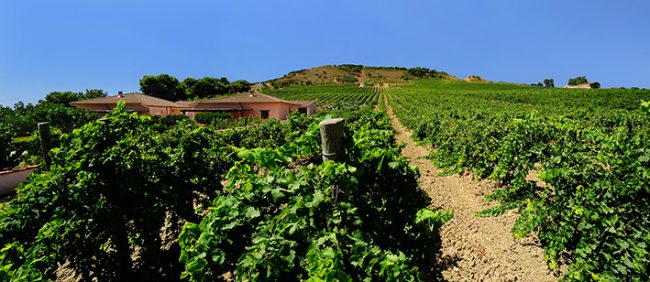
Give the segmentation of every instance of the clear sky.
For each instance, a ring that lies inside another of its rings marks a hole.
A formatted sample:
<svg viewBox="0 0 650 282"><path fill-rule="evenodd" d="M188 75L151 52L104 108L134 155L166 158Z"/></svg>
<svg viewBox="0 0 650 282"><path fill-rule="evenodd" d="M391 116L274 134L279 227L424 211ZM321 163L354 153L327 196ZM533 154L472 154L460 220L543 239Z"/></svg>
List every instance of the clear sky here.
<svg viewBox="0 0 650 282"><path fill-rule="evenodd" d="M211 76L261 81L279 77L290 71L322 65L347 63L379 66L430 67L462 77L477 74L491 80L530 83L553 77L558 85L564 85L568 78L583 75L605 87L650 87L650 0L564 0L531 1L521 0L385 1L337 0L211 1L79 0L1 0L0 5L0 105L13 105L16 101L36 102L52 91L81 91L98 87L113 95L118 91L139 91L138 81L143 75L170 74L178 78Z"/></svg>

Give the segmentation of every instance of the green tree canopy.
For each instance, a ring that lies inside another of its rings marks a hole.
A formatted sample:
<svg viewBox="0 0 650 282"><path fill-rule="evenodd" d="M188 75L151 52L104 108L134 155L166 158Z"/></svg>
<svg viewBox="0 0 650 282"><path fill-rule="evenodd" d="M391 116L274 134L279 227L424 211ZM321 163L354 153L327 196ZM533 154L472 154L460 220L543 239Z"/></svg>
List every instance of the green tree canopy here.
<svg viewBox="0 0 650 282"><path fill-rule="evenodd" d="M181 82L177 88L177 92L179 97L183 97L179 100L191 99L195 96L193 92L193 88L196 83L198 80L194 78L188 77Z"/></svg>
<svg viewBox="0 0 650 282"><path fill-rule="evenodd" d="M179 83L177 79L166 74L162 74L157 76L144 76L140 81L141 91L145 94L170 100L192 100L203 99L225 94L243 92L250 90L252 84L245 80L238 80L231 83L226 77L204 77L199 79L190 77L186 78Z"/></svg>
<svg viewBox="0 0 650 282"><path fill-rule="evenodd" d="M82 93L78 92L67 91L65 92L61 92L55 91L57 92L52 92L47 95L44 99L45 102L54 104L58 104L66 106L69 106L69 103L75 101L82 100L84 96Z"/></svg>
<svg viewBox="0 0 650 282"><path fill-rule="evenodd" d="M544 86L548 88L553 88L555 87L554 83L554 79L544 79Z"/></svg>
<svg viewBox="0 0 650 282"><path fill-rule="evenodd" d="M179 81L174 77L170 75L166 74L161 74L156 76L145 75L140 81L140 89L144 94L164 99L171 100L177 100L177 96L176 91L179 85Z"/></svg>
<svg viewBox="0 0 650 282"><path fill-rule="evenodd" d="M409 76L421 78L443 78L449 75L448 73L435 70L436 69L430 69L423 67L415 67L407 70L406 74Z"/></svg>
<svg viewBox="0 0 650 282"><path fill-rule="evenodd" d="M57 91L49 93L44 99L43 102L53 104L57 104L65 106L70 106L70 103L76 101L96 98L105 97L107 96L107 93L100 89L86 89L85 93L68 91L62 92Z"/></svg>
<svg viewBox="0 0 650 282"><path fill-rule="evenodd" d="M193 85L192 90L194 97L199 99L211 97L212 96L224 94L228 92L228 80L224 78L205 77L200 79Z"/></svg>
<svg viewBox="0 0 650 282"><path fill-rule="evenodd" d="M199 79L191 78L187 78L180 83L178 87L179 96L182 95L187 99L191 99L192 100L208 98L213 96L246 91L250 90L250 83L244 80L240 80L230 83L227 78L223 77L219 78L211 77L204 77Z"/></svg>
<svg viewBox="0 0 650 282"><path fill-rule="evenodd" d="M107 93L104 91L100 89L86 89L85 93L84 93L82 98L85 99L91 99L105 97L107 96Z"/></svg>
<svg viewBox="0 0 650 282"><path fill-rule="evenodd" d="M578 77L569 79L568 84L569 85L577 85L581 84L588 83L588 78L587 80L586 76L582 76Z"/></svg>
<svg viewBox="0 0 650 282"><path fill-rule="evenodd" d="M245 80L238 80L231 83L229 88L230 88L229 92L232 93L236 93L249 91L252 85L251 83Z"/></svg>

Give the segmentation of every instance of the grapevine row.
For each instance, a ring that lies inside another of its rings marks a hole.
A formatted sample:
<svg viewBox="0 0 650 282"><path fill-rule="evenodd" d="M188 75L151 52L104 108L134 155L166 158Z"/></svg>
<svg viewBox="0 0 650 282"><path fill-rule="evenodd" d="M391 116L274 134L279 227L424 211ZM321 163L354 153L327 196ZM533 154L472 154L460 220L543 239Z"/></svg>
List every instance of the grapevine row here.
<svg viewBox="0 0 650 282"><path fill-rule="evenodd" d="M457 173L468 167L477 177L495 179L503 188L487 197L501 202L498 207L482 211L483 216L497 215L509 209L517 208L521 213L513 229L515 236L519 237L537 232L545 249L545 256L550 268L556 270L564 257L569 257L569 269L564 278L577 281L592 280L622 280L647 281L650 263L650 113L644 108L639 107L641 100L650 100L650 90L579 90L543 89L511 84L477 84L448 81L423 80L391 91L391 105L402 122L414 131L416 137L431 144L436 149L433 155L437 165ZM539 179L530 178L532 170L538 170Z"/></svg>
<svg viewBox="0 0 650 282"><path fill-rule="evenodd" d="M346 119L345 162L322 162L318 122L325 116L305 116L294 112L287 122L265 121L250 127L218 131L183 119L172 128L156 119L128 114L121 103L108 117L111 122L95 121L60 137L60 148L54 149L51 170L38 172L18 188L17 198L0 206L0 281L31 281L54 280L60 271L77 274L76 279L105 281L166 280L214 281L229 276L238 280L259 281L339 280L422 281L434 277L434 256L440 246L438 230L452 214L429 209L430 199L417 188L417 172L401 154L386 114L368 109L346 109L328 113Z"/></svg>

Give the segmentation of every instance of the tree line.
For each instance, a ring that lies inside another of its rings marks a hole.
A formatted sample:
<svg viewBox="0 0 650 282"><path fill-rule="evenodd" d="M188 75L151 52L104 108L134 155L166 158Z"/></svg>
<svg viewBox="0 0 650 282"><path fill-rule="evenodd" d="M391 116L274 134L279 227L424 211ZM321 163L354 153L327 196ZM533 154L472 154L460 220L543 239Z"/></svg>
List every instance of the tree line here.
<svg viewBox="0 0 650 282"><path fill-rule="evenodd" d="M444 78L449 76L449 74L445 72L427 68L423 67L413 67L415 68L410 68L406 70L406 73L402 75L402 79L407 80L413 78Z"/></svg>
<svg viewBox="0 0 650 282"><path fill-rule="evenodd" d="M179 81L177 78L167 74L162 74L158 75L146 75L139 81L140 89L144 94L172 101L185 100L195 100L208 98L219 95L243 92L250 90L252 84L245 80L239 80L231 82L226 77L217 78L213 77L193 78L189 77L184 79L183 81Z"/></svg>
<svg viewBox="0 0 650 282"><path fill-rule="evenodd" d="M589 81L586 76L578 76L580 77L570 78L566 84L572 86L584 84L589 84L591 89L599 89L601 86L599 82L589 82ZM553 88L555 87L554 83L554 79L552 79L546 78L548 79L544 79L543 83L541 82L536 83L532 83L531 86L536 86L540 87Z"/></svg>
<svg viewBox="0 0 650 282"><path fill-rule="evenodd" d="M555 87L554 83L554 79L552 79L546 78L548 79L544 79L543 83L541 82L536 83L532 83L531 86L536 86L540 87L553 88Z"/></svg>
<svg viewBox="0 0 650 282"><path fill-rule="evenodd" d="M91 89L84 92L60 91L51 92L35 104L19 101L12 107L0 106L0 129L3 129L3 134L9 135L10 137L30 135L36 129L37 123L47 121L52 123L52 126L67 132L99 117L97 114L80 108L71 107L70 103L76 101L102 97L106 97L107 93L99 89Z"/></svg>

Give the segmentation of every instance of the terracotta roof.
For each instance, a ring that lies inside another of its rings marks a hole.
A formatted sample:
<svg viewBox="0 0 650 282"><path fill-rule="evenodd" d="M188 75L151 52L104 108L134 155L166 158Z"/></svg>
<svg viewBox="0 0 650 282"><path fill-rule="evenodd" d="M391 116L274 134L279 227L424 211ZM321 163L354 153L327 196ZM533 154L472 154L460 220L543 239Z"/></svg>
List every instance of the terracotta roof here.
<svg viewBox="0 0 650 282"><path fill-rule="evenodd" d="M196 103L196 101L176 101L177 106L184 107L190 107Z"/></svg>
<svg viewBox="0 0 650 282"><path fill-rule="evenodd" d="M238 107L220 107L216 108L196 108L182 109L179 111L184 112L206 112L225 111L236 111L249 110L253 110L252 108Z"/></svg>
<svg viewBox="0 0 650 282"><path fill-rule="evenodd" d="M247 92L231 96L226 97L209 99L208 100L196 101L199 103L276 103L299 104L295 101L290 101L282 99L265 94L257 92Z"/></svg>
<svg viewBox="0 0 650 282"><path fill-rule="evenodd" d="M118 101L123 101L127 104L133 105L134 104L139 104L145 106L179 107L179 104L170 101L155 97L150 96L140 93L127 93L125 94L120 94L113 96L104 97L86 100L71 102L70 105L77 106L75 105L96 104L117 104Z"/></svg>

